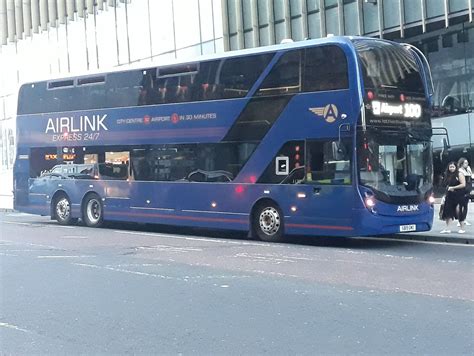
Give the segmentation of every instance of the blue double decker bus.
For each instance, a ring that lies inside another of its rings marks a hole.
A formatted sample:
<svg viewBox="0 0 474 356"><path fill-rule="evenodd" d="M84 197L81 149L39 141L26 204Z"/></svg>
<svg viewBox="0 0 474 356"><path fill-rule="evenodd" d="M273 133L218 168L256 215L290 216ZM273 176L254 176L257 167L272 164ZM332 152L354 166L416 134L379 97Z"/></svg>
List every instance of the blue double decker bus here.
<svg viewBox="0 0 474 356"><path fill-rule="evenodd" d="M19 211L50 216L61 224L71 224L80 218L87 226L98 227L105 221L123 221L248 231L261 240L278 241L289 235L361 236L430 230L433 221L432 169L429 70L423 57L407 46L383 40L359 37L332 37L228 53L190 62L29 83L22 86L19 93L17 124L17 152L14 170L14 207Z"/></svg>

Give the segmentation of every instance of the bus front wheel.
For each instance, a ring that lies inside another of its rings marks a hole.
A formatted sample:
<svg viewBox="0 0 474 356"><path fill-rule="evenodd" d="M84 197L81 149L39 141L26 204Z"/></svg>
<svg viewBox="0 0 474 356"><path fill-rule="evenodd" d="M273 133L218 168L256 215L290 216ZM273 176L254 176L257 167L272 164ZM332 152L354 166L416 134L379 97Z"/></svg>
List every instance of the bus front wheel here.
<svg viewBox="0 0 474 356"><path fill-rule="evenodd" d="M256 210L253 219L253 227L256 234L259 239L264 241L273 242L280 242L284 240L284 228L283 215L281 211L277 205L271 202L267 202L259 205Z"/></svg>
<svg viewBox="0 0 474 356"><path fill-rule="evenodd" d="M83 220L85 224L89 227L100 227L103 222L103 206L102 202L100 198L97 194L90 194L85 198L83 205Z"/></svg>
<svg viewBox="0 0 474 356"><path fill-rule="evenodd" d="M69 225L78 220L73 218L72 219L71 210L71 204L70 200L66 194L59 194L54 200L54 217L58 222L59 224L64 225Z"/></svg>

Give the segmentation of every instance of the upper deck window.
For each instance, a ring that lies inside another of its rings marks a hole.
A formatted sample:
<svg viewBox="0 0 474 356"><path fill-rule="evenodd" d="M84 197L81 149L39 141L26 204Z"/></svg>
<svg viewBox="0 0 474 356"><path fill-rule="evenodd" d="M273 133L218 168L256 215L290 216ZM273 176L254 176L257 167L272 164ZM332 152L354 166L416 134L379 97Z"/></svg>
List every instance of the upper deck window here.
<svg viewBox="0 0 474 356"><path fill-rule="evenodd" d="M258 95L270 95L290 93L324 91L344 89L348 88L348 75L347 60L343 51L337 46L326 45L290 51L282 55L263 82L257 94Z"/></svg>
<svg viewBox="0 0 474 356"><path fill-rule="evenodd" d="M304 68L303 78L304 76L304 85L303 89L305 92L314 91L323 91L344 89L348 88L348 76L347 59L342 49L336 46L324 46L320 47L307 48L305 51Z"/></svg>
<svg viewBox="0 0 474 356"><path fill-rule="evenodd" d="M219 72L219 83L222 87L222 98L245 97L250 89L266 67L273 55L268 53L259 55L233 58L223 60Z"/></svg>
<svg viewBox="0 0 474 356"><path fill-rule="evenodd" d="M416 60L413 54L401 46L383 41L365 40L355 40L354 45L360 60L361 66L363 72L365 88L369 89L395 89L407 92L424 93L424 89L422 80Z"/></svg>

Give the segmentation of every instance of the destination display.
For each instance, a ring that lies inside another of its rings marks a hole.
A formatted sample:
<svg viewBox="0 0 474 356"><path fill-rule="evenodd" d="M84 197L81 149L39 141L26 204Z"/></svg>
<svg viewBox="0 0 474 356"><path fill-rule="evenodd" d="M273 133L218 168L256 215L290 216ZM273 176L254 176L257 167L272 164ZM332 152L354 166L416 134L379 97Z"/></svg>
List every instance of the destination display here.
<svg viewBox="0 0 474 356"><path fill-rule="evenodd" d="M384 102L375 100L371 102L372 111L375 116L395 116L407 118L420 118L422 114L422 108L420 104L412 103L396 103Z"/></svg>
<svg viewBox="0 0 474 356"><path fill-rule="evenodd" d="M378 94L378 97L370 98L370 95L365 105L366 123L368 125L387 126L416 126L423 125L429 121L429 111L427 108L424 98L412 96L408 97L403 95L385 95L385 98Z"/></svg>

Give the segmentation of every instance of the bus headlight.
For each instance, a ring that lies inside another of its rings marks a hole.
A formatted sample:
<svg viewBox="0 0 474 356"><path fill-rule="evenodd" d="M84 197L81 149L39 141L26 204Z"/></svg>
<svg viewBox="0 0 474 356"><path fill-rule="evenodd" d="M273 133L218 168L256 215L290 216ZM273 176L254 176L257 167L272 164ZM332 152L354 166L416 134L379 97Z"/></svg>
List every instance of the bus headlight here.
<svg viewBox="0 0 474 356"><path fill-rule="evenodd" d="M375 201L372 196L371 198L370 196L365 198L365 203L366 207L372 210L375 206Z"/></svg>

